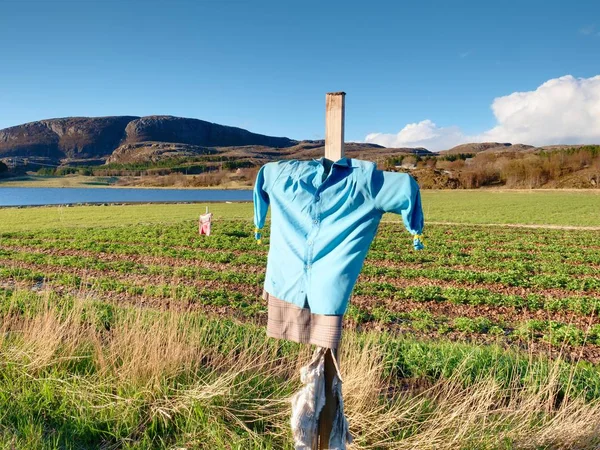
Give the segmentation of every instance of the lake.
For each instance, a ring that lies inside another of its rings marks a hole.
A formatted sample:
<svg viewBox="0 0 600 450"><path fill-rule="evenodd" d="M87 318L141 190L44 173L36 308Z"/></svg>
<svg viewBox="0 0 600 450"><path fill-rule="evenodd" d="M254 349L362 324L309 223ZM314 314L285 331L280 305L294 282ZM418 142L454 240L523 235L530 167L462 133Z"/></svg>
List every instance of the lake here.
<svg viewBox="0 0 600 450"><path fill-rule="evenodd" d="M0 206L30 206L76 204L87 203L148 203L179 202L197 202L252 201L252 190L184 189L147 189L125 188L42 188L20 187L0 187Z"/></svg>

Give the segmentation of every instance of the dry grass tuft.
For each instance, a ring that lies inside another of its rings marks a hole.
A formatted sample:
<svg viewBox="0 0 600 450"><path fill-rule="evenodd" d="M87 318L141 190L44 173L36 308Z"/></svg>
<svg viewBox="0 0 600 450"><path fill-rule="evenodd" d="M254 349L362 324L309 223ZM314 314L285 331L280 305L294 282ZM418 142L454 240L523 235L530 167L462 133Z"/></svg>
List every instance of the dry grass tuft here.
<svg viewBox="0 0 600 450"><path fill-rule="evenodd" d="M146 433L169 433L190 445L203 441L217 448L225 441L245 442L246 448L260 448L267 440L276 448L289 446L289 397L298 387L298 370L310 357L310 348L278 356L279 349L271 341L239 333L234 337L187 313L119 309L111 328L99 327L89 301L79 298L68 311L49 304L33 315L10 313L0 317L0 355L4 365L13 367L12 377L30 385L53 382L54 396L61 399L65 420L94 421L100 415L117 430L128 429L126 433L106 432L107 448L118 448L123 442L134 442ZM467 385L459 374L424 387L405 387L399 380L386 377L384 351L376 342L347 332L340 353L346 411L355 440L354 449L545 448L591 449L600 446L600 403L587 402L565 390L560 383L558 362L551 362L546 375L529 386L516 379L500 385L492 374L486 374Z"/></svg>

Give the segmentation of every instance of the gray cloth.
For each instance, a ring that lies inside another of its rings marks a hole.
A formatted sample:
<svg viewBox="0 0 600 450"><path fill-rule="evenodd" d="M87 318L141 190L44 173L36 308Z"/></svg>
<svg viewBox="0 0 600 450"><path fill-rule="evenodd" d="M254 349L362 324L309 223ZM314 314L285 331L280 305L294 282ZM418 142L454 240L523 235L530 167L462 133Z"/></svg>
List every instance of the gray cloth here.
<svg viewBox="0 0 600 450"><path fill-rule="evenodd" d="M292 405L291 426L294 440L295 450L313 450L316 446L318 435L318 421L320 413L325 403L325 380L324 371L326 348L317 348L310 363L301 369L301 380L304 385L292 398ZM329 441L329 449L334 450L346 450L346 444L352 442L352 438L349 432L348 422L344 415L344 406L342 396L342 381L339 375L339 369L336 362L336 373L333 378L332 389L338 405Z"/></svg>

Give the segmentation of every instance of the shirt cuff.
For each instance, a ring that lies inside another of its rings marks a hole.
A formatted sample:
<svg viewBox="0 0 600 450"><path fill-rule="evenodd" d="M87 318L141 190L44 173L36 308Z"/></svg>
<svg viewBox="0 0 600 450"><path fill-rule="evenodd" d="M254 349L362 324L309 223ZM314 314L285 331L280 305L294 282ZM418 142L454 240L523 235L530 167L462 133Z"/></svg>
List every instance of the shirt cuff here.
<svg viewBox="0 0 600 450"><path fill-rule="evenodd" d="M255 228L255 239L256 239L258 244L261 244L262 240L261 239L262 236L261 229L257 228Z"/></svg>
<svg viewBox="0 0 600 450"><path fill-rule="evenodd" d="M415 250L422 250L425 246L422 234L416 234L414 235L413 236L413 246Z"/></svg>

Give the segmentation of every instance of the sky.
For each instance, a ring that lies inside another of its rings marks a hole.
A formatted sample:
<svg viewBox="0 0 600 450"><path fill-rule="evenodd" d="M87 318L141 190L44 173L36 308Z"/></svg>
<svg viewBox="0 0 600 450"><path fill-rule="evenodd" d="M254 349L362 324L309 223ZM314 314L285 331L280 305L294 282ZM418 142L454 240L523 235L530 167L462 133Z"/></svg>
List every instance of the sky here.
<svg viewBox="0 0 600 450"><path fill-rule="evenodd" d="M490 140L538 145L568 143L600 143L600 0L413 1L211 0L180 1L88 0L0 0L0 128L53 117L162 114L191 117L271 135L302 139L323 139L325 92L346 91L346 140L441 150L463 142Z"/></svg>

